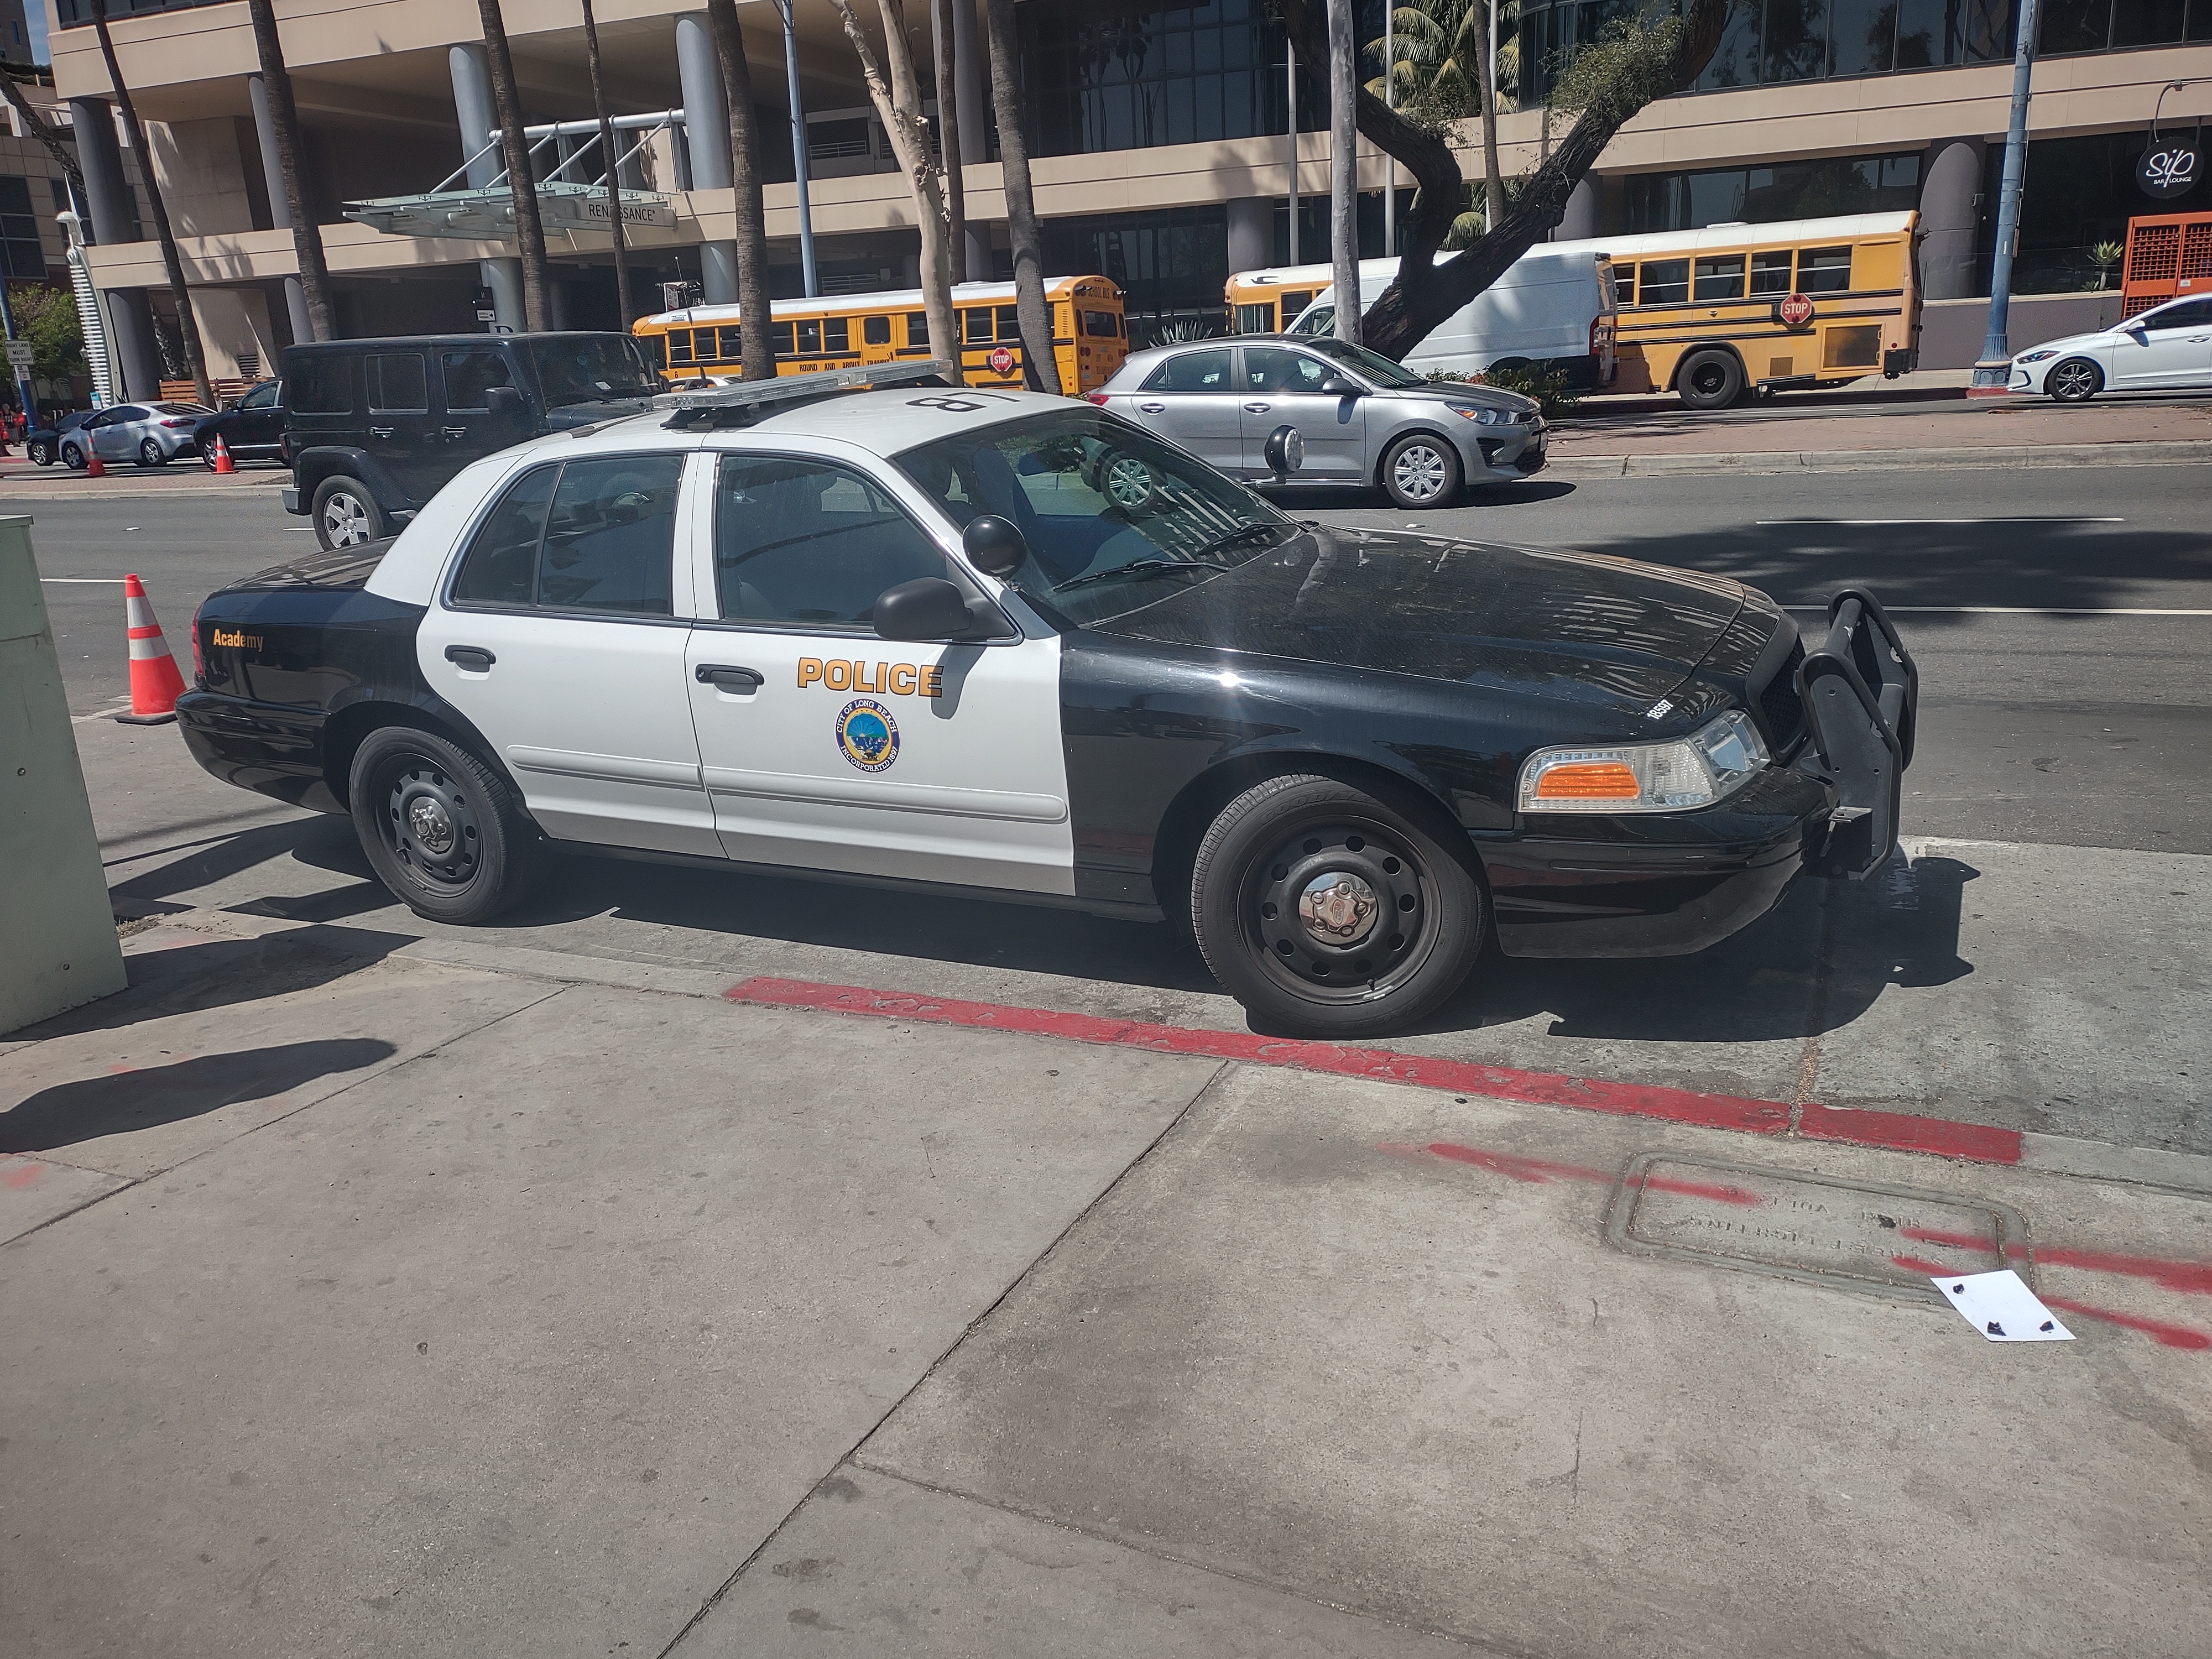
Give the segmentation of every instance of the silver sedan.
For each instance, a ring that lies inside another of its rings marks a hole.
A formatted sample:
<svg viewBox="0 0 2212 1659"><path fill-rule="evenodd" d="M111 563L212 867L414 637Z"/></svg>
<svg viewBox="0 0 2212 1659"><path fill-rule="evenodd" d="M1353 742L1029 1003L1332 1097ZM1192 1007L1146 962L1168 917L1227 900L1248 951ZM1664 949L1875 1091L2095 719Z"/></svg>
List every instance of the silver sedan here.
<svg viewBox="0 0 2212 1659"><path fill-rule="evenodd" d="M1324 337L1242 337L1234 342L1194 342L1137 352L1089 399L1158 433L1233 477L1295 486L1380 487L1400 507L1419 508L1449 505L1466 485L1528 477L1545 465L1546 427L1534 401L1504 390L1455 382L1431 382L1374 352ZM1293 479L1269 465L1268 435L1286 424L1304 440L1304 460Z"/></svg>
<svg viewBox="0 0 2212 1659"><path fill-rule="evenodd" d="M199 422L214 411L195 403L166 402L112 406L87 422L82 429L94 453L104 463L131 461L143 466L161 466L179 453L196 450L195 431Z"/></svg>

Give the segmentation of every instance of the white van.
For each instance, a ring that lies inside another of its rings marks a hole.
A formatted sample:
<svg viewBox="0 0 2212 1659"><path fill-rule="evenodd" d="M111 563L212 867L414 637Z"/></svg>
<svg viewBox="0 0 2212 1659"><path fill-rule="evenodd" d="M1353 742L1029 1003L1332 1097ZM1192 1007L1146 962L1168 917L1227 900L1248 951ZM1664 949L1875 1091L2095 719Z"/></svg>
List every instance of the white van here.
<svg viewBox="0 0 2212 1659"><path fill-rule="evenodd" d="M1540 246L1529 250L1487 289L1439 325L1402 359L1406 368L1416 373L1475 375L1499 368L1538 367L1560 370L1569 386L1591 390L1613 380L1616 306L1609 259L1602 252L1558 251ZM1231 279L1231 290L1264 286L1263 279L1275 278L1286 291L1294 290L1308 270L1317 273L1319 292L1285 331L1296 334L1326 334L1334 327L1334 292L1326 266L1249 273ZM1364 260L1360 266L1363 310L1396 277L1398 260Z"/></svg>

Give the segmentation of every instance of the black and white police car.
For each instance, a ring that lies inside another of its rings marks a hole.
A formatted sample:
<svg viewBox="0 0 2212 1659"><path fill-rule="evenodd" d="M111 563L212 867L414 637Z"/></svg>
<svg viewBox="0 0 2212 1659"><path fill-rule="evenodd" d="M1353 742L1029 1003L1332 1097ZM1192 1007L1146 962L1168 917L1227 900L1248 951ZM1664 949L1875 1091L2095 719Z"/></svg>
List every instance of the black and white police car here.
<svg viewBox="0 0 2212 1659"><path fill-rule="evenodd" d="M470 465L391 543L285 564L210 597L193 622L196 685L178 705L185 740L211 774L295 804L350 815L376 873L421 915L462 923L489 918L526 891L552 849L595 849L1006 897L1188 925L1218 980L1269 1029L1334 1037L1373 1033L1418 1019L1461 984L1492 933L1506 956L1668 956L1700 950L1767 913L1800 871L1863 876L1890 855L1917 691L1911 660L1871 597L1840 594L1816 650L1766 596L1725 579L1607 557L1303 524L1159 437L1084 403L921 383L920 366L804 377L675 398L672 408L531 441ZM1298 460L1287 432L1273 444L1279 471Z"/></svg>

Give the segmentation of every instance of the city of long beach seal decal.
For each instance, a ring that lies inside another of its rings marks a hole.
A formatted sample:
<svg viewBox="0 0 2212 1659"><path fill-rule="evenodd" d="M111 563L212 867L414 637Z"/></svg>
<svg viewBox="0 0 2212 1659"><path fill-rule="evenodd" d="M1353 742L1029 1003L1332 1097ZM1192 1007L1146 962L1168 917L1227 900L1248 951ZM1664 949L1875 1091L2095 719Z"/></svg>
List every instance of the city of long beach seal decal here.
<svg viewBox="0 0 2212 1659"><path fill-rule="evenodd" d="M898 756L900 738L896 722L888 708L871 699L857 699L845 705L838 715L836 730L840 750L850 763L864 772L878 773L889 769Z"/></svg>

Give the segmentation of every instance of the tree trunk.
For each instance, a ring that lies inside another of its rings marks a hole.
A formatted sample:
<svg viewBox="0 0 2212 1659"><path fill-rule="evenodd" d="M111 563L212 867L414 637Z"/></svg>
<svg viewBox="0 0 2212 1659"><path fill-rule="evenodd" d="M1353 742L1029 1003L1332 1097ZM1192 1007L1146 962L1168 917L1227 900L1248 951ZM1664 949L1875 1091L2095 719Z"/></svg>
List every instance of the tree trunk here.
<svg viewBox="0 0 2212 1659"><path fill-rule="evenodd" d="M28 100L14 76L0 70L0 89L24 126L49 153L74 187L79 199L85 195L82 173L73 149L60 129L47 122Z"/></svg>
<svg viewBox="0 0 2212 1659"><path fill-rule="evenodd" d="M523 278L526 329L534 332L547 330L549 281L545 245L512 58L498 0L478 0L488 69L501 132L503 157L514 212L514 226ZM474 135L465 135L465 154L472 153L477 142Z"/></svg>
<svg viewBox="0 0 2212 1659"><path fill-rule="evenodd" d="M709 27L721 69L728 112L744 379L750 380L775 378L777 373L755 99L734 0L708 0Z"/></svg>
<svg viewBox="0 0 2212 1659"><path fill-rule="evenodd" d="M1331 264L1335 297L1334 331L1337 339L1353 346L1361 343L1362 302L1358 269L1356 94L1358 87L1352 0L1327 0L1326 9L1331 140Z"/></svg>
<svg viewBox="0 0 2212 1659"><path fill-rule="evenodd" d="M626 246L626 231L622 215L621 189L616 169L618 153L603 84L601 59L592 0L581 0L589 73L606 178L607 204L617 282L619 326L628 331L635 317ZM269 0L257 0L257 3L267 4Z"/></svg>
<svg viewBox="0 0 2212 1659"><path fill-rule="evenodd" d="M987 0L987 20L994 107L998 129L1004 194L1007 206L1018 317L1024 345L1024 383L1032 390L1063 392L1053 339L1050 308L1045 297L1042 253L1019 100L1019 59L1012 0Z"/></svg>
<svg viewBox="0 0 2212 1659"><path fill-rule="evenodd" d="M214 393L205 368L200 333L164 198L131 94L121 73L107 21L106 0L92 0L92 10L99 42L123 119L126 140L137 157L157 233L169 286L178 307L180 345L199 402L211 409L215 407Z"/></svg>
<svg viewBox="0 0 2212 1659"><path fill-rule="evenodd" d="M967 0L933 0L933 27L935 41L935 73L938 108L939 150L945 179L951 280L956 285L968 281L963 154L958 118L956 41L951 8Z"/></svg>
<svg viewBox="0 0 2212 1659"><path fill-rule="evenodd" d="M884 59L880 64L848 0L830 0L860 64L870 98L908 182L916 212L921 246L921 281L933 357L942 362L951 384L965 384L961 345L951 293L950 240L942 172L930 154L915 64L900 0L878 0L884 34Z"/></svg>
<svg viewBox="0 0 2212 1659"><path fill-rule="evenodd" d="M298 272L313 340L326 341L335 337L328 292L327 266L319 223L305 191L301 165L301 143L295 104L270 0L247 0L277 156L280 179L293 238Z"/></svg>
<svg viewBox="0 0 2212 1659"><path fill-rule="evenodd" d="M1485 231L1495 227L1504 216L1505 201L1496 126L1497 101L1494 53L1485 50L1482 74L1479 78L1481 98L1481 134L1484 155ZM1486 18L1491 23L1486 44L1495 39L1495 20ZM1500 0L1485 0L1486 9L1495 7Z"/></svg>
<svg viewBox="0 0 2212 1659"><path fill-rule="evenodd" d="M1358 131L1413 172L1419 187L1404 232L1399 274L1365 313L1364 343L1386 356L1401 359L1444 320L1465 306L1562 220L1568 197L1621 128L1668 86L1678 91L1696 79L1718 44L1732 0L1686 0L1669 61L1593 100L1481 239L1440 266L1435 260L1466 195L1466 180L1448 142L1405 119L1362 88L1356 97ZM1310 58L1326 52L1325 36L1309 0L1273 0L1297 51Z"/></svg>

